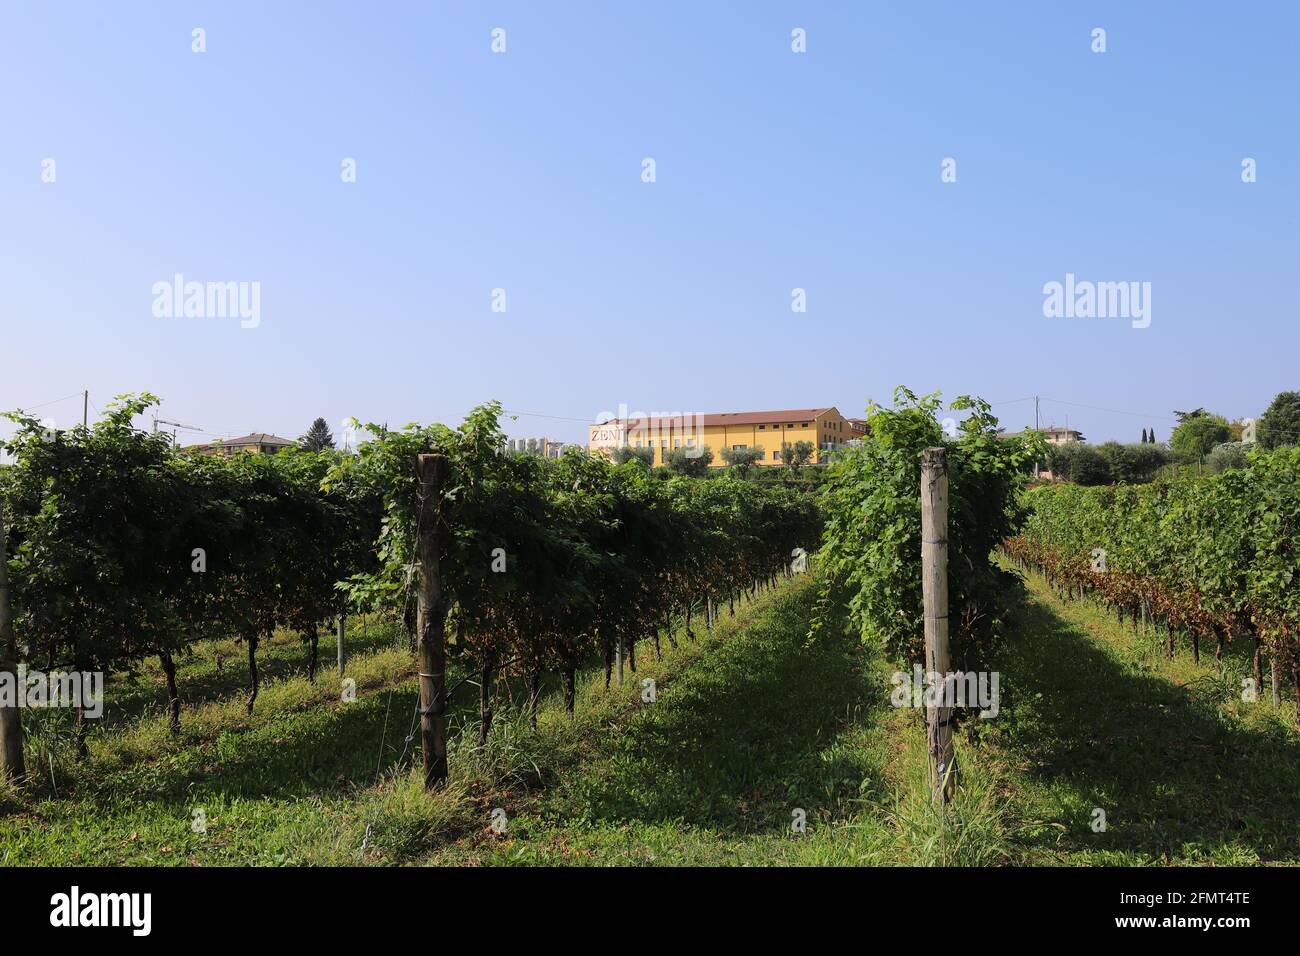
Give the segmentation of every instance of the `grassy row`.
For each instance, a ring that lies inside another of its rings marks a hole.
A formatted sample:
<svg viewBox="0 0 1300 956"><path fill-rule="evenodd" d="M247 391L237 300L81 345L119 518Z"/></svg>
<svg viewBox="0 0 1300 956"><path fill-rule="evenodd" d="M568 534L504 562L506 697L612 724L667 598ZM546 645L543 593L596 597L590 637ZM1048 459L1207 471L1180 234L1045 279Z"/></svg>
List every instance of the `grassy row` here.
<svg viewBox="0 0 1300 956"><path fill-rule="evenodd" d="M1006 788L1005 798L1014 812L1013 860L1033 864L1130 865L1300 863L1300 740L1288 710L1272 708L1265 694L1252 704L1241 700L1241 679L1250 675L1249 648L1231 648L1221 665L1208 658L1195 665L1189 652L1166 659L1159 637L1138 638L1099 604L1060 601L1041 576L1026 578L1030 593L1002 662L1003 713L987 729L983 755ZM1105 813L1106 830L1093 829L1098 809Z"/></svg>
<svg viewBox="0 0 1300 956"><path fill-rule="evenodd" d="M929 807L922 714L888 705L892 668L851 632L841 612L812 640L807 636L816 580L806 577L788 582L674 648L657 661L643 649L636 676L606 691L598 668L583 672L575 716L565 714L556 688L545 697L535 733L522 713L506 702L485 748L474 747L476 689L467 685L454 703L450 786L425 795L407 749L415 692L408 649L390 633L352 661L359 700L341 704L334 674L311 684L291 670L301 664L302 647L287 637L266 653L289 675L266 686L252 718L244 716L238 682L221 698L186 709L184 734L171 738L155 705L92 736L90 766L76 775L56 761L57 798L49 787L0 813L0 863L582 865L901 865L1300 863L1300 740L1286 713L1240 699L1238 677L1248 674L1248 658L1234 650L1221 665L1164 658L1154 638L1144 644L1099 608L1059 602L1043 582L1032 577L1000 661L1002 709L994 720L966 722L957 742L962 785L946 819ZM191 831L196 808L206 815L207 833ZM642 699L645 677L655 680L655 701ZM1093 829L1098 808L1106 813L1106 829ZM504 698L523 699L518 687L504 686ZM796 812L806 819L805 832L794 832Z"/></svg>

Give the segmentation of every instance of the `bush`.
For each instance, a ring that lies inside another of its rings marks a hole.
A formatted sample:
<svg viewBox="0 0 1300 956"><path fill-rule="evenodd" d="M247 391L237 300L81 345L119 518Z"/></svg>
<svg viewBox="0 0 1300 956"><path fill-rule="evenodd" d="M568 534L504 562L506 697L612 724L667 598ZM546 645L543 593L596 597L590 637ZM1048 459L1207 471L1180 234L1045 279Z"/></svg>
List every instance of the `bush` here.
<svg viewBox="0 0 1300 956"><path fill-rule="evenodd" d="M1218 474L1228 470L1245 468L1248 464L1248 451L1253 443L1239 442L1229 442L1215 446L1207 458L1206 463L1212 473Z"/></svg>
<svg viewBox="0 0 1300 956"><path fill-rule="evenodd" d="M938 394L919 397L903 387L895 391L895 408L869 407L870 439L841 451L829 467L823 497L827 517L823 551L831 584L848 590L850 613L865 638L880 641L895 660L924 661L921 548L920 455L926 447L945 446L949 452L949 612L953 669L978 670L986 663L1006 613L1015 581L991 562L991 551L1018 526L1020 512L1015 499L1024 467L1044 454L1042 438L1035 433L1011 439L997 437L997 422L983 400L960 397L950 407L971 410L955 441L946 437L934 414L941 406Z"/></svg>

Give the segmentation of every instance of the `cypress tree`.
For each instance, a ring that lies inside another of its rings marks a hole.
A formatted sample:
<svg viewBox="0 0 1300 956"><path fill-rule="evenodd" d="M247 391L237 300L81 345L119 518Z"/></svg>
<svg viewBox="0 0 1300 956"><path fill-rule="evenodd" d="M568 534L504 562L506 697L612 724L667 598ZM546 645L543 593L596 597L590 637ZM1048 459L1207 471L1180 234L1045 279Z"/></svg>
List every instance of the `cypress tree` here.
<svg viewBox="0 0 1300 956"><path fill-rule="evenodd" d="M306 434L301 437L299 441L300 448L306 451L316 451L335 448L334 440L324 418L318 417L309 428Z"/></svg>

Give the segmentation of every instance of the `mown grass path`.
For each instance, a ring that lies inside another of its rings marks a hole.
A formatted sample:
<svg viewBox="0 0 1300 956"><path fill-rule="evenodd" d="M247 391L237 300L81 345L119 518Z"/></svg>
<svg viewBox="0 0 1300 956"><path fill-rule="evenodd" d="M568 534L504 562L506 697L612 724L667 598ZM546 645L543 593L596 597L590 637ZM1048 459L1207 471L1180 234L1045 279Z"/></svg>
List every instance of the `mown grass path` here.
<svg viewBox="0 0 1300 956"><path fill-rule="evenodd" d="M868 691L861 645L840 628L809 641L808 626L816 593L812 578L791 582L763 601L742 626L730 627L726 616L716 633L701 632L699 658L679 675L657 685L654 703L637 699L634 711L590 737L579 761L552 786L521 801L503 836L445 848L431 857L435 862L453 862L467 854L484 862L687 863L775 862L799 846L792 825L799 810L811 831L842 815L875 771L855 750L836 746L839 734L860 715Z"/></svg>
<svg viewBox="0 0 1300 956"><path fill-rule="evenodd" d="M54 789L41 784L24 801L0 800L0 864L17 864L855 865L1300 863L1300 741L1290 709L1240 701L1240 678L1250 672L1244 648L1194 666L1187 652L1167 661L1157 638L1139 639L1099 608L1060 601L1033 576L998 661L1002 698L996 719L965 721L957 739L962 785L945 819L929 806L922 714L889 706L891 665L847 626L842 607L832 601L827 626L809 638L819 581L800 575L686 638L681 629L658 662L646 646L624 685L605 689L599 665L581 673L576 714L566 714L554 686L543 702L536 733L519 709L503 706L486 749L474 747L476 689L468 685L454 702L451 784L436 795L424 794L409 751L399 764L415 692L409 648L380 638L352 661L358 702L341 704L333 674L311 683L292 671L302 649L282 641L284 678L267 684L251 719L245 715L237 675L196 660L208 688L228 693L186 709L182 735L170 736L155 704L92 735L89 765L60 760ZM154 700L147 689L128 684L128 701ZM191 827L196 807L206 813L206 833ZM642 699L647 677L655 682L655 701ZM1106 830L1094 830L1097 808L1106 812Z"/></svg>
<svg viewBox="0 0 1300 956"><path fill-rule="evenodd" d="M1017 862L1130 864L1300 862L1300 742L1290 708L1273 709L1265 693L1254 704L1241 700L1241 679L1250 675L1247 648L1232 648L1221 666L1207 656L1197 666L1185 647L1170 661L1154 633L1142 638L1099 606L1059 600L1038 576L1028 577L1029 595L1001 661L1003 712L989 729L987 745L1014 809L1013 854ZM1105 811L1106 830L1094 830L1097 809Z"/></svg>

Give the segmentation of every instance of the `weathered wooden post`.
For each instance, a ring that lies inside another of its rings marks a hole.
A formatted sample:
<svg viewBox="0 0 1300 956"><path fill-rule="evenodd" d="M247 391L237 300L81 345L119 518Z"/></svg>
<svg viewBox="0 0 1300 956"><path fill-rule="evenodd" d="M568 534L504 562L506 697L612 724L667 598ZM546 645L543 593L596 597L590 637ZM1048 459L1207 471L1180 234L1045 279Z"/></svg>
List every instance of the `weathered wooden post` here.
<svg viewBox="0 0 1300 956"><path fill-rule="evenodd" d="M13 689L17 693L17 647L12 625L11 606L7 571L7 541L3 513L0 513L0 675L10 675ZM0 706L0 783L9 780L19 784L25 776L21 714L18 707L19 701L15 699L12 706Z"/></svg>
<svg viewBox="0 0 1300 956"><path fill-rule="evenodd" d="M422 454L417 457L416 471L420 486L417 507L416 555L418 568L416 629L420 696L420 719L426 791L445 784L448 774L446 729L445 670L446 656L444 611L439 566L439 525L441 484L446 462L442 455Z"/></svg>
<svg viewBox="0 0 1300 956"><path fill-rule="evenodd" d="M922 526L922 579L924 610L924 628L927 677L940 682L933 690L936 706L927 700L926 721L931 783L935 803L943 807L957 783L951 724L952 709L948 704L948 677L950 666L948 613L947 540L948 475L945 448L928 448L923 452L921 482Z"/></svg>

